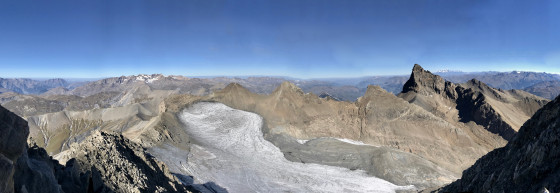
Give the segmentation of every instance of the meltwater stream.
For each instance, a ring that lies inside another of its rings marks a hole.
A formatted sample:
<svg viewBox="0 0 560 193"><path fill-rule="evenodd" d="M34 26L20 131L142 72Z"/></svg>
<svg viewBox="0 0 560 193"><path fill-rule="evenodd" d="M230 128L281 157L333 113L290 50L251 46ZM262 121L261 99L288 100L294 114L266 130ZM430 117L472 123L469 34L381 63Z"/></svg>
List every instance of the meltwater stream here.
<svg viewBox="0 0 560 193"><path fill-rule="evenodd" d="M363 171L354 171L344 168L315 164L299 163L288 161L277 147L264 139L261 130L263 122L262 117L256 114L230 108L220 103L201 102L193 105L182 112L180 118L186 126L186 131L197 145L193 145L185 160L181 161L180 151L165 148L168 154L175 154L175 160L171 159L163 160L165 162L176 162L169 167L179 167L181 174L194 176L196 183L213 182L231 192L394 192L398 190L404 190L414 188L410 186L397 186L384 180L366 175Z"/></svg>

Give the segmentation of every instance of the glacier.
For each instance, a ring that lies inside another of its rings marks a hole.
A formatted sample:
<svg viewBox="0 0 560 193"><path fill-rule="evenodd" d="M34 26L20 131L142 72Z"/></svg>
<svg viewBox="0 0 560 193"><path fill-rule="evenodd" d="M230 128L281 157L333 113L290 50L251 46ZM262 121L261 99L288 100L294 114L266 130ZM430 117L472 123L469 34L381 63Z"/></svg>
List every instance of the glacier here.
<svg viewBox="0 0 560 193"><path fill-rule="evenodd" d="M188 152L179 148L168 145L156 148L152 150L156 156L167 164L172 172L187 176L194 176L194 184L215 183L231 192L393 192L401 190L415 190L414 186L398 186L387 181L367 175L364 171L317 164L292 162L284 158L283 153L275 146L264 138L261 129L263 122L263 118L256 114L231 108L221 103L201 102L192 105L181 112L179 116L192 140L193 144Z"/></svg>

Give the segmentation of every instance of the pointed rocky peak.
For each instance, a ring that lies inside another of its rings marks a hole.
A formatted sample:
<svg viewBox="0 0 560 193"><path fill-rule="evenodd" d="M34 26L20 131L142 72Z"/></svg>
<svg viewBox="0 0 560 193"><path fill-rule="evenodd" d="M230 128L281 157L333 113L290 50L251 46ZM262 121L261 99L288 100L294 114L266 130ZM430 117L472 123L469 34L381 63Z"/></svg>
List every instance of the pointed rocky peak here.
<svg viewBox="0 0 560 193"><path fill-rule="evenodd" d="M420 90L434 91L438 93L442 93L445 89L446 85L446 81L441 77L433 74L429 71L425 70L419 65L415 64L412 71L411 75L408 81L404 84L402 93L404 93L412 91L417 92L422 91Z"/></svg>
<svg viewBox="0 0 560 193"><path fill-rule="evenodd" d="M238 83L234 83L236 82L228 84L225 88L220 91L222 93L226 93L239 92L246 93L250 92L250 91Z"/></svg>
<svg viewBox="0 0 560 193"><path fill-rule="evenodd" d="M470 80L466 83L467 87L471 88L488 89L492 89L491 87L486 84L485 83L473 78L473 79Z"/></svg>
<svg viewBox="0 0 560 193"><path fill-rule="evenodd" d="M384 98L397 98L394 94L390 93L379 86L377 85L368 85L366 92L363 96L358 98L357 102L360 103L368 102L369 101Z"/></svg>
<svg viewBox="0 0 560 193"><path fill-rule="evenodd" d="M413 74L415 72L425 72L425 70L418 64L414 64L413 68L412 72L413 70Z"/></svg>
<svg viewBox="0 0 560 193"><path fill-rule="evenodd" d="M385 93L390 94L390 93L379 86L377 85L368 85L365 95L371 95L379 93Z"/></svg>
<svg viewBox="0 0 560 193"><path fill-rule="evenodd" d="M278 87L272 92L277 94L282 93L296 93L301 95L304 94L304 93L301 88L300 88L291 82L287 81L285 81Z"/></svg>

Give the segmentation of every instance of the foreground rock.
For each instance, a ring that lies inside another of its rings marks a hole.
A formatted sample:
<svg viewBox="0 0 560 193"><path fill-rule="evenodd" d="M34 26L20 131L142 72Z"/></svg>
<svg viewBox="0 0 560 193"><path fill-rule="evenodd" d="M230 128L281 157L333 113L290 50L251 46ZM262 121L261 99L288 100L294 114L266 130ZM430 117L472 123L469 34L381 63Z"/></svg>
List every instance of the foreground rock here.
<svg viewBox="0 0 560 193"><path fill-rule="evenodd" d="M96 132L79 144L73 144L69 150L62 152L56 156L60 161L64 161L68 160L66 167L78 165L81 167L73 169L82 173L90 173L90 188L97 192L187 192L187 189L182 185L176 177L171 174L164 164L145 152L143 148L139 145L131 142L120 135L102 132Z"/></svg>
<svg viewBox="0 0 560 193"><path fill-rule="evenodd" d="M523 125L519 132L505 147L494 150L481 158L471 167L463 172L462 178L442 189L441 192L536 192L546 190L553 192L560 192L560 97L557 98L538 111L532 118Z"/></svg>
<svg viewBox="0 0 560 193"><path fill-rule="evenodd" d="M15 170L16 160L24 153L26 146L26 140L29 133L29 129L26 121L22 119L13 113L0 106L0 192L13 192L14 187L13 174Z"/></svg>
<svg viewBox="0 0 560 193"><path fill-rule="evenodd" d="M95 192L189 192L188 188L182 185L169 171L163 163L146 153L142 147L126 139L121 135L106 133L97 131L80 143L72 145L71 149L61 154L60 158L66 162L66 166L60 165L58 161L51 158L44 149L36 146L28 148L26 143L29 131L26 121L0 106L0 193L20 192L25 193L40 192L44 193Z"/></svg>

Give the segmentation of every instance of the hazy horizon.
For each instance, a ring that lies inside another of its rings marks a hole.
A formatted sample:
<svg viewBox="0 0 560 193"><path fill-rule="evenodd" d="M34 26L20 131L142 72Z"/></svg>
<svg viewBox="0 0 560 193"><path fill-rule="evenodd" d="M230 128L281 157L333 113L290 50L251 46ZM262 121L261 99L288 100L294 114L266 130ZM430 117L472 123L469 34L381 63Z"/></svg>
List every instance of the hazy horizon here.
<svg viewBox="0 0 560 193"><path fill-rule="evenodd" d="M291 76L285 76L263 75L216 75L194 76L175 74L149 73L151 74L140 73L138 74L125 74L116 76L96 77L0 77L1 78L7 78L5 79L17 78L39 80L57 79L58 78L64 79L68 81L92 81L99 80L107 78L119 77L124 76L132 76L145 75L160 74L166 76L181 76L189 78L223 78L221 77L230 78L245 78L264 77L279 78L299 80L315 80L338 79L355 79L373 77L382 77L405 76L410 76L410 72L406 74L380 75L359 76L349 77L326 77L306 78ZM534 71L524 71L520 70L504 71L474 71L470 72L455 70L449 70L449 72L443 72L448 69L433 71L435 70L424 69L436 74L449 73L469 74L484 73L506 73L521 72L542 73L551 74L560 76L560 73L554 73Z"/></svg>

